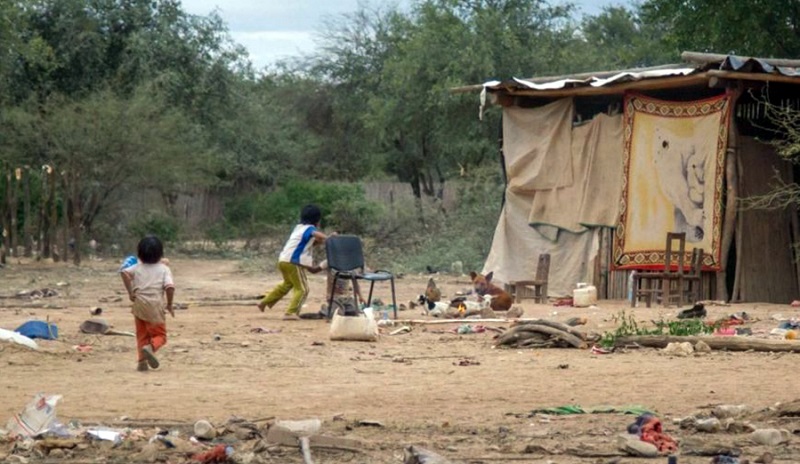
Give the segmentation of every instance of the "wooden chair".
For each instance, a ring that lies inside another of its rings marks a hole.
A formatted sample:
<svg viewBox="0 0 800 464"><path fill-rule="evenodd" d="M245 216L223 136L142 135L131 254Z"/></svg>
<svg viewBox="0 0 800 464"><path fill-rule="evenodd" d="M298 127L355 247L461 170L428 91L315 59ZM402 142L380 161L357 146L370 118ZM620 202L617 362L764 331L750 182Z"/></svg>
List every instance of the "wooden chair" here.
<svg viewBox="0 0 800 464"><path fill-rule="evenodd" d="M633 290L631 294L631 307L635 307L637 301L644 300L648 309L654 300L659 301L667 307L673 299L677 299L677 305L683 304L685 253L685 233L668 232L666 237L665 254L663 269L655 271L641 271L636 273L633 280ZM677 251L673 248L677 241ZM676 261L676 266L673 267L672 261Z"/></svg>
<svg viewBox="0 0 800 464"><path fill-rule="evenodd" d="M683 279L684 283L683 292L686 303L693 304L701 300L703 295L703 291L702 268L704 256L704 249L695 247L692 251L689 273L683 275Z"/></svg>
<svg viewBox="0 0 800 464"><path fill-rule="evenodd" d="M544 253L539 256L535 278L535 280L519 281L507 283L505 289L512 297L517 304L526 298L531 298L537 303L547 303L548 282L550 263L550 254Z"/></svg>

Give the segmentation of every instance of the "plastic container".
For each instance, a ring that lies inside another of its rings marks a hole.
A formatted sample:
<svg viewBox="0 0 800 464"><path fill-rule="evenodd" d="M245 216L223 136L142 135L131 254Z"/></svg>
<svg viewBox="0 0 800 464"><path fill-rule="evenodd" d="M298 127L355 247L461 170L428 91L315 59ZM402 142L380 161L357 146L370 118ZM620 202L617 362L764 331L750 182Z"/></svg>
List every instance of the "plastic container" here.
<svg viewBox="0 0 800 464"><path fill-rule="evenodd" d="M573 306L578 307L587 307L597 303L597 292L596 287L585 283L578 283L577 288L573 290Z"/></svg>

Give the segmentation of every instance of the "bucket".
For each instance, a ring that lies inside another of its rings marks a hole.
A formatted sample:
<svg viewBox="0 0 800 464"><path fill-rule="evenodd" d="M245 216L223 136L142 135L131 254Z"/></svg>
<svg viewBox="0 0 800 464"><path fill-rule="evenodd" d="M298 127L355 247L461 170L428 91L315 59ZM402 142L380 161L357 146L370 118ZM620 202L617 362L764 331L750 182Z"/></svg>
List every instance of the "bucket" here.
<svg viewBox="0 0 800 464"><path fill-rule="evenodd" d="M596 303L597 301L597 291L595 286L584 283L578 283L577 288L573 290L573 306L578 307L587 307Z"/></svg>

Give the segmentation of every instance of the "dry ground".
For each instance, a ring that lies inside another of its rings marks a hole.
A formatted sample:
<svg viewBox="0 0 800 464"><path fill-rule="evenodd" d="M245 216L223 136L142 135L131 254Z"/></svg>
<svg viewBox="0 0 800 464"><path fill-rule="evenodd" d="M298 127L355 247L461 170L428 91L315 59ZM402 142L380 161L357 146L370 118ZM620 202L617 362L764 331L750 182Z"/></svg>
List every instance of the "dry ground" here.
<svg viewBox="0 0 800 464"><path fill-rule="evenodd" d="M447 332L454 325L418 327L410 334L383 337L377 343L329 342L326 321L281 321L284 304L260 314L252 298L280 281L271 264L263 260L268 272L244 271L237 261L172 258L177 288L176 301L190 305L168 321L169 343L160 353L163 368L146 373L135 372L135 340L121 336L95 336L78 333L79 324L90 317L89 307L102 306L104 318L119 330L133 331L133 321L125 302L100 302L125 295L113 261L92 261L81 267L13 262L0 272L0 297L42 287L57 288L62 295L31 302L16 298L0 298L0 328L13 329L29 319L49 319L60 327L59 341L41 341L39 352L0 343L0 427L38 391L64 395L57 408L60 421L118 424L123 416L132 421L193 422L201 417L220 425L233 415L253 420L275 416L280 419L321 418L325 434L364 440L365 454L314 452L317 462L400 463L404 445L415 444L433 449L457 462L536 462L573 463L608 462L608 458L582 458L567 454L548 456L521 453L527 444L539 444L549 448L614 449L614 439L634 417L606 414L560 417L527 414L534 408L573 404L585 406L639 404L655 410L664 421L666 431L679 439L698 439L690 432L678 428L672 420L716 404L747 404L756 410L800 398L796 378L798 354L715 352L706 356L668 357L650 348L603 356L572 349L526 350L493 349L491 332L459 336ZM612 317L627 307L623 301L602 301L596 310L524 303L525 317L546 317L562 321L573 316L588 316L587 330L603 331L614 328ZM710 319L744 310L761 321L751 326L763 334L776 325L771 315L800 316L790 305L747 304L709 307ZM398 302L407 303L424 289L428 276L408 275L398 281ZM304 311L317 312L324 292L324 277L310 276L312 294ZM800 439L772 450L780 461L800 463ZM447 296L470 287L466 277L435 276ZM76 462L128 461L133 457L98 448L95 458L74 454ZM673 317L677 309L637 308L634 313L640 321ZM745 435L718 434L699 438L716 442L741 444ZM268 462L301 462L300 454L289 449ZM707 463L711 458L682 456L680 463ZM383 428L356 426L359 420L381 421ZM761 422L757 425L793 428L794 422ZM90 353L77 353L72 347L81 343L93 346ZM252 333L255 327L281 330L276 334ZM406 311L400 318L420 318L418 311ZM457 365L462 358L477 361L479 365ZM388 292L381 286L376 295L388 301ZM762 450L745 446L745 454L755 455ZM0 462L11 446L0 445Z"/></svg>

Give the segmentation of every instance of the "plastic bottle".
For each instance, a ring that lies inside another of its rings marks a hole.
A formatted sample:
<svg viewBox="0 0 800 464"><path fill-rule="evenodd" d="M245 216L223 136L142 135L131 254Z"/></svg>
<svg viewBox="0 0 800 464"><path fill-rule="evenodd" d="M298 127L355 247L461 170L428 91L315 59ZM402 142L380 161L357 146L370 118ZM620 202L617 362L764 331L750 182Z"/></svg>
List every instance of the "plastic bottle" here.
<svg viewBox="0 0 800 464"><path fill-rule="evenodd" d="M634 277L637 271L633 270L632 270L630 274L628 276L627 286L628 290L628 300L630 301L634 301Z"/></svg>
<svg viewBox="0 0 800 464"><path fill-rule="evenodd" d="M389 312L388 308L384 308L382 312L382 320L387 321L389 320Z"/></svg>

